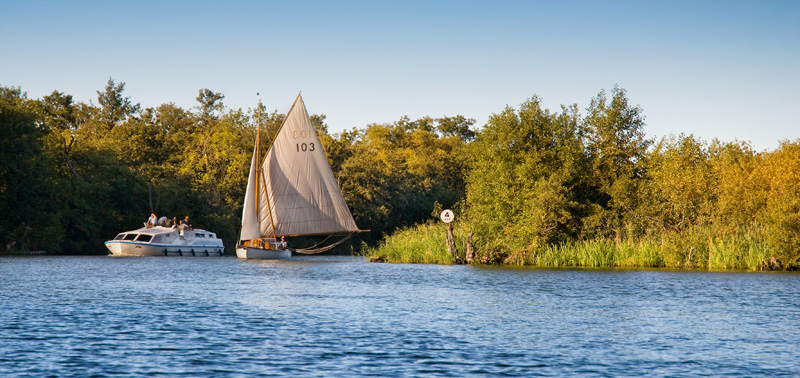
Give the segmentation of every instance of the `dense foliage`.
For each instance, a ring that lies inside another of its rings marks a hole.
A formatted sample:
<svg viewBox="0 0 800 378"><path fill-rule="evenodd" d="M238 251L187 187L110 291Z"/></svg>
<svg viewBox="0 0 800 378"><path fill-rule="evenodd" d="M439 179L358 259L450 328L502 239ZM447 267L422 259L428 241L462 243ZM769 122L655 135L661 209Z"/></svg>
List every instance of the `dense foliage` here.
<svg viewBox="0 0 800 378"><path fill-rule="evenodd" d="M472 232L477 264L527 264L545 266L667 266L758 269L797 268L800 263L800 143L786 141L775 151L755 152L747 142L702 141L690 135L672 136L655 141L645 138L643 110L630 104L623 89L595 95L583 116L577 105L563 106L556 112L543 108L539 97L533 96L516 108L508 107L491 116L487 124L476 130L474 120L459 116L411 120L407 116L391 124L374 124L329 135L323 115L312 115L332 168L359 227L372 231L361 235L361 242L380 247L370 252L382 259L413 262L447 262L437 225L427 224L443 207L456 210L456 236L462 241ZM76 103L70 95L56 91L40 99L29 99L20 88L0 87L0 205L5 216L0 220L0 242L12 250L46 250L53 253L104 253L103 242L120 231L137 227L153 212L170 217L192 216L194 224L217 232L229 248L235 244L255 131L256 111L262 111L262 148L266 149L283 119L283 114L262 109L226 109L223 95L206 89L199 90L196 107L188 110L169 104L145 109L124 96L124 84L110 79L95 103Z"/></svg>
<svg viewBox="0 0 800 378"><path fill-rule="evenodd" d="M201 88L196 109L187 110L168 103L155 108L142 108L123 95L125 84L110 79L103 91L98 91L98 105L73 102L72 96L56 91L40 99L29 99L20 88L0 87L0 145L4 162L0 170L0 204L5 215L0 221L0 241L13 250L39 250L65 254L106 253L102 243L122 231L139 227L151 212L170 217L191 216L194 225L218 232L230 250L238 235L241 209L255 136L257 109L225 109L222 94ZM329 136L323 115L311 115L330 162L360 228L373 230L360 239L372 243L401 226L408 226L427 219L435 202L450 206L463 198L464 185L462 164L453 158L474 134L470 127L475 121L458 116L413 121L404 118L392 125L374 125ZM285 116L261 107L262 148L265 152Z"/></svg>
<svg viewBox="0 0 800 378"><path fill-rule="evenodd" d="M457 204L456 237L464 244L467 234L472 232L477 262L487 264L522 264L540 266L639 266L726 269L798 269L800 261L800 141L784 141L777 150L756 153L747 142L704 142L691 135L670 136L654 142L645 138L643 109L629 104L625 91L615 87L609 97L603 90L593 99L583 118L575 106L562 106L560 113L544 109L536 95L515 109L510 107L490 117L489 121L464 148L465 198ZM403 240L403 250L415 251L409 240L418 240L421 245L435 244L444 249L444 243L431 243L431 237L417 229L405 229L396 237ZM390 240L369 252L377 260L406 261L409 257L396 258L398 241Z"/></svg>

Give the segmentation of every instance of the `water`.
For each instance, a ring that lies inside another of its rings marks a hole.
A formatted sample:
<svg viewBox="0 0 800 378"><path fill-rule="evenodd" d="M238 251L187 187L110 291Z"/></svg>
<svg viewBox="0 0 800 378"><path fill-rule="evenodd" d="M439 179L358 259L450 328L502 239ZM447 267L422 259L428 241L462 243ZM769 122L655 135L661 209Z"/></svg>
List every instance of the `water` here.
<svg viewBox="0 0 800 378"><path fill-rule="evenodd" d="M553 376L576 375L603 376L655 376L724 375L759 376L800 375L800 274L725 273L631 270L544 270L448 266L376 264L349 257L316 257L290 261L244 261L228 258L0 257L0 376L149 376L236 377L267 376Z"/></svg>

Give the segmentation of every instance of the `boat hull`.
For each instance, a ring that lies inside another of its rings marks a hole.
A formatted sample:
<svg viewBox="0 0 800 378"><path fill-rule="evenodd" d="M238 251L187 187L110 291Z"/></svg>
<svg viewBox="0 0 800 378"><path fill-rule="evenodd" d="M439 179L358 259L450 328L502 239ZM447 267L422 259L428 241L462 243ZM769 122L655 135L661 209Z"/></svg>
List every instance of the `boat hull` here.
<svg viewBox="0 0 800 378"><path fill-rule="evenodd" d="M151 244L147 245L136 243L117 241L110 241L105 243L112 256L190 256L204 257L221 256L225 253L222 246L184 246Z"/></svg>
<svg viewBox="0 0 800 378"><path fill-rule="evenodd" d="M215 233L201 229L180 230L158 226L149 228L142 228L121 233L114 239L104 243L112 256L224 256L224 248L222 240L216 237Z"/></svg>
<svg viewBox="0 0 800 378"><path fill-rule="evenodd" d="M287 250L279 250L259 248L247 247L240 246L236 248L237 257L240 259L268 259L272 260L287 259L291 259L291 251Z"/></svg>

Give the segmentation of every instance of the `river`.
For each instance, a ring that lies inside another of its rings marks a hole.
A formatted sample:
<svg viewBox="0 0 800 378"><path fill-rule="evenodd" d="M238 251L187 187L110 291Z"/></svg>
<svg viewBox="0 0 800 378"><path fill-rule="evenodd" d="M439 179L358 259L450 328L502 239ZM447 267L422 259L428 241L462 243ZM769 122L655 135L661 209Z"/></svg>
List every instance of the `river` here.
<svg viewBox="0 0 800 378"><path fill-rule="evenodd" d="M648 270L560 270L367 263L357 257L316 256L283 261L245 261L234 258L177 258L52 257L0 257L0 376L62 377L125 376L253 377L258 376L352 377L369 376L393 377L538 376L666 376L725 375L758 376L800 375L800 274L792 273L711 272Z"/></svg>

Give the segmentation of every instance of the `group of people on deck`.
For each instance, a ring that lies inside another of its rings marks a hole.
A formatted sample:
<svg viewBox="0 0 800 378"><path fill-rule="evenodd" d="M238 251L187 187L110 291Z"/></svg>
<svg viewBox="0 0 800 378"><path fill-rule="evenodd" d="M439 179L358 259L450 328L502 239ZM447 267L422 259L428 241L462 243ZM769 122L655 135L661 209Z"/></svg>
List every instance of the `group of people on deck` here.
<svg viewBox="0 0 800 378"><path fill-rule="evenodd" d="M185 218L178 221L174 217L171 222L168 218L163 216L159 220L155 213L151 213L151 215L146 222L145 225L146 228L152 228L158 226L170 227L181 231L181 233L185 230L191 230L192 226L189 220L189 215L185 216Z"/></svg>
<svg viewBox="0 0 800 378"><path fill-rule="evenodd" d="M255 239L245 242L246 247L247 246L259 248L268 249L274 248L278 250L284 250L288 249L288 244L284 237L281 237L279 241L270 238L266 239Z"/></svg>

